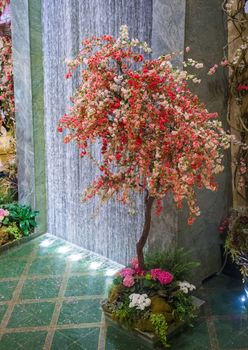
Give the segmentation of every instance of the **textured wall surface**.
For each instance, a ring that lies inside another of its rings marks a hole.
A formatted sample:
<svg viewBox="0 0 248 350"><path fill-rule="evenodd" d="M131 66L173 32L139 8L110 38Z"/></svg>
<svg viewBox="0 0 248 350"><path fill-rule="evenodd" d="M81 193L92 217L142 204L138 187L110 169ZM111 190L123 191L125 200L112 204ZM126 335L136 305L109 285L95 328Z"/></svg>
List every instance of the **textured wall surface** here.
<svg viewBox="0 0 248 350"><path fill-rule="evenodd" d="M93 200L86 204L80 203L80 198L84 189L96 175L96 170L92 164L85 160L80 159L75 144L63 145L61 134L56 133L57 119L65 113L72 90L77 84L77 77L69 81L65 81L65 59L74 57L78 51L81 40L88 35L97 35L105 33L118 34L119 26L126 23L130 28L130 37L137 36L151 44L152 18L152 0L139 0L135 1L95 0L77 1L62 0L58 1L44 0L43 4L44 52L45 105L46 154L47 160L47 195L49 232L94 251L109 257L119 262L124 263L135 254L135 244L141 230L143 217L143 207L142 198L137 198L136 204L139 215L132 216L124 206L115 202L110 202L100 209L99 214L96 216L97 203Z"/></svg>
<svg viewBox="0 0 248 350"><path fill-rule="evenodd" d="M153 0L153 11L152 34L152 41L153 57L156 58L165 53L178 52L183 52L184 48L185 20L186 0L174 0L173 2L169 0ZM154 214L152 218L151 230L148 241L149 243L149 249L154 250L164 248L174 247L177 245L178 223L178 213L173 200L169 194L163 202L164 208L163 213L158 217ZM183 55L178 55L178 57L175 61L175 64L179 63L180 59Z"/></svg>
<svg viewBox="0 0 248 350"><path fill-rule="evenodd" d="M18 1L13 1L11 5L12 31L13 52L14 74L15 103L16 111L16 129L17 147L18 169L18 182L19 198L21 202L34 205L34 161L33 138L32 107L31 73L30 66L30 49L29 26L29 21L28 0L22 0Z"/></svg>
<svg viewBox="0 0 248 350"><path fill-rule="evenodd" d="M31 205L34 209L39 211L38 219L38 229L41 233L46 231L46 198L45 175L45 154L44 131L43 67L42 52L41 2L40 0L20 0L11 2L12 35L13 45L14 83L16 114L16 127L18 171L18 183L19 199L21 203L27 204Z"/></svg>
<svg viewBox="0 0 248 350"><path fill-rule="evenodd" d="M196 91L200 97L207 105L209 111L213 112L217 111L224 122L226 118L226 104L227 80L223 70L220 68L215 75L210 77L206 76L208 69L215 63L219 63L222 58L222 49L226 42L226 25L221 8L222 0L188 0L186 10L185 45L191 47L190 56L195 58L201 62L206 66L202 74L202 82L200 88L196 87ZM195 277L198 281L217 271L220 267L219 235L218 228L221 219L225 217L231 204L231 179L228 158L229 156L227 152L225 160L225 171L217 177L218 183L218 191L214 193L206 190L199 192L198 199L201 210L201 215L191 227L186 224L187 214L186 210L179 213L179 226L178 241L179 245L186 247L192 250L192 256L199 260L201 264L198 275Z"/></svg>

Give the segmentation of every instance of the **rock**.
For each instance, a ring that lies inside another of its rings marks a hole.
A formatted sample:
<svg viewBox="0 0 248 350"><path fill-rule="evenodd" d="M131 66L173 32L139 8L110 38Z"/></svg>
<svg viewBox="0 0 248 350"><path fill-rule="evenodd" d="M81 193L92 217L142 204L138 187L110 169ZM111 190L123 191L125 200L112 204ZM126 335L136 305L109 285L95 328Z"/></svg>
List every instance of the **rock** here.
<svg viewBox="0 0 248 350"><path fill-rule="evenodd" d="M0 246L6 243L10 240L9 237L9 233L8 235L7 228L5 226L1 226L3 227L0 227Z"/></svg>

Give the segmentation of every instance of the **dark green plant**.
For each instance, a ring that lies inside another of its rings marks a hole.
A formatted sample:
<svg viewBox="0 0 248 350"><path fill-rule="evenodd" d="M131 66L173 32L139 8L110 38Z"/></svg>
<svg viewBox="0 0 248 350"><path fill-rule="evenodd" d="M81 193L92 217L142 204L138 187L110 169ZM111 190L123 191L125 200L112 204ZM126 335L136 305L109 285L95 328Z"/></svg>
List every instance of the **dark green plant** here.
<svg viewBox="0 0 248 350"><path fill-rule="evenodd" d="M28 236L37 225L36 221L36 217L38 213L37 211L32 211L31 207L30 206L22 205L17 203L13 203L13 204L4 205L3 208L8 210L10 214L9 215L9 216L4 219L2 223L5 225L7 225L12 222L15 222L22 231L24 236Z"/></svg>
<svg viewBox="0 0 248 350"><path fill-rule="evenodd" d="M196 308L193 304L192 299L186 294L179 290L173 294L172 304L173 306L173 314L175 318L176 319L189 323L193 322L192 321L196 316Z"/></svg>
<svg viewBox="0 0 248 350"><path fill-rule="evenodd" d="M154 268L154 266L169 271L173 274L175 280L183 280L189 278L192 274L193 270L200 266L199 262L195 262L190 260L190 252L187 252L182 248L178 249L165 250L160 252L148 252L145 257L145 265L148 270Z"/></svg>
<svg viewBox="0 0 248 350"><path fill-rule="evenodd" d="M1 180L0 183L0 206L10 203L11 203L15 202L16 198L15 192L10 188L6 191L3 188Z"/></svg>
<svg viewBox="0 0 248 350"><path fill-rule="evenodd" d="M164 315L162 314L156 314L152 313L150 316L150 320L154 328L154 331L156 335L157 335L161 342L165 347L169 347L167 340L168 325Z"/></svg>

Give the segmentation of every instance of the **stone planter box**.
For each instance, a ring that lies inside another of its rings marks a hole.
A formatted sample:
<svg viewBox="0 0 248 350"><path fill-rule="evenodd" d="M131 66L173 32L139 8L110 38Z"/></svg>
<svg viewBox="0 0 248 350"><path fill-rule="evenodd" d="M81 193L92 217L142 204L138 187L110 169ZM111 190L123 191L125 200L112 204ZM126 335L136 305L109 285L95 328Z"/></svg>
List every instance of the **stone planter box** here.
<svg viewBox="0 0 248 350"><path fill-rule="evenodd" d="M158 338L153 333L143 332L138 329L130 330L126 327L117 322L112 319L111 313L107 311L104 307L106 301L104 300L103 299L102 306L105 317L106 323L108 324L119 328L126 332L132 332L134 335L139 337L143 343L145 343L152 349L156 348L157 349L158 349L158 345L162 350L163 347L160 342ZM171 324L168 329L168 339L170 339L178 333L182 331L185 326L186 326L184 322L180 322L172 324ZM197 308L199 313L205 303L206 302L196 297L192 296L193 303Z"/></svg>

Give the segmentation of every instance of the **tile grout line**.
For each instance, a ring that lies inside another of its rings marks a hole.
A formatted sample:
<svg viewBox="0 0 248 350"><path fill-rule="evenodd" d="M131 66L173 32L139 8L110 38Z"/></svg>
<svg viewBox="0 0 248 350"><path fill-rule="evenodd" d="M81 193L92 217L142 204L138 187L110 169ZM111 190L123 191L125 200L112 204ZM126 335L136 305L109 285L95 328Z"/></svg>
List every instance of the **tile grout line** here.
<svg viewBox="0 0 248 350"><path fill-rule="evenodd" d="M96 350L105 350L106 344L107 327L107 325L105 319L104 313L102 311L101 324L102 324L100 328L98 343L98 349Z"/></svg>
<svg viewBox="0 0 248 350"><path fill-rule="evenodd" d="M64 296L51 298L47 298L27 299L23 299L13 302L16 304L20 305L36 303L41 303L46 302L53 303L67 301L71 301L90 300L99 300L103 299L103 295L80 295L78 296L67 296L69 297ZM4 302L0 302L0 305L8 305L12 303L12 301L2 301Z"/></svg>
<svg viewBox="0 0 248 350"><path fill-rule="evenodd" d="M211 350L220 350L219 343L215 328L214 323L211 319L207 319L206 321L208 332L210 342Z"/></svg>
<svg viewBox="0 0 248 350"><path fill-rule="evenodd" d="M4 316L0 325L0 342L4 333L12 314L15 304L18 303L20 294L24 284L28 276L28 273L31 266L36 256L37 252L37 248L34 248L27 260L27 262L23 271L20 277L14 292L12 296L12 298L9 304Z"/></svg>
<svg viewBox="0 0 248 350"><path fill-rule="evenodd" d="M53 278L61 278L62 280L63 274L47 274L49 275L43 274L39 274L41 275L29 275L27 278L27 280L39 280ZM91 276L105 276L104 273L96 271L91 271L87 272L70 272L70 276L72 277ZM19 277L10 277L8 278L0 278L0 282L6 282L17 281L21 278Z"/></svg>
<svg viewBox="0 0 248 350"><path fill-rule="evenodd" d="M50 325L43 349L44 350L50 350L50 349L52 345L53 339L55 332L55 327L57 324L59 317L60 311L62 307L63 302L59 300L60 301L56 301L54 310L50 324ZM71 262L67 260L66 266L63 277L58 295L58 297L64 297L64 295L67 285L70 273L71 267Z"/></svg>
<svg viewBox="0 0 248 350"><path fill-rule="evenodd" d="M212 317L212 310L210 304L207 302L205 306L207 315L206 319L206 323L207 327L211 350L219 350L220 348L218 339L216 331Z"/></svg>
<svg viewBox="0 0 248 350"><path fill-rule="evenodd" d="M23 333L41 331L50 331L51 329L55 331L58 330L71 329L75 329L94 328L99 328L103 325L99 322L94 322L90 323L72 324L59 325L55 325L51 326L52 325L42 326L26 327L8 328L6 329L5 334L8 333Z"/></svg>

